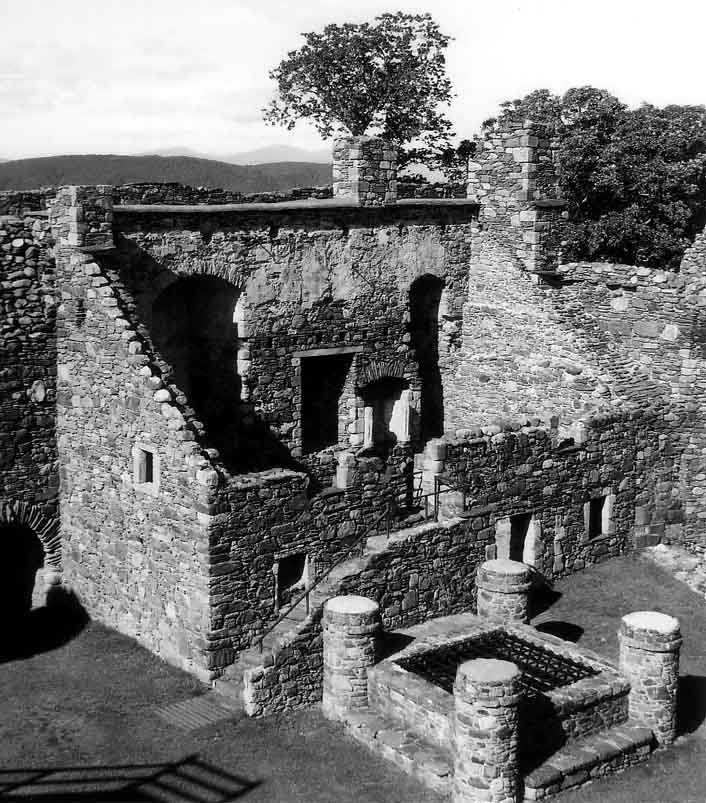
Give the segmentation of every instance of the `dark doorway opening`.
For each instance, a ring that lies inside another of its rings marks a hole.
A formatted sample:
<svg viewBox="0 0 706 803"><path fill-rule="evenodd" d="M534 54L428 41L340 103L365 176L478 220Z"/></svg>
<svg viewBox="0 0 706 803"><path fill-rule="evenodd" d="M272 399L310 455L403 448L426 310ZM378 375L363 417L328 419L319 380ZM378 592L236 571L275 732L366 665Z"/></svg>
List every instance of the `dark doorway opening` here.
<svg viewBox="0 0 706 803"><path fill-rule="evenodd" d="M443 389L439 367L439 324L438 320L440 300L444 286L443 280L431 275L425 275L414 281L410 289L410 330L412 345L416 352L421 382L420 422L421 436L424 442L443 434L444 416Z"/></svg>
<svg viewBox="0 0 706 803"><path fill-rule="evenodd" d="M289 603L293 596L298 591L303 590L306 583L308 556L303 552L281 557L277 562L276 580L277 584L277 608L281 607Z"/></svg>
<svg viewBox="0 0 706 803"><path fill-rule="evenodd" d="M353 358L353 354L339 354L327 356L304 357L301 361L301 411L302 449L305 454L316 452L338 444L341 436L340 407L341 397L351 369Z"/></svg>
<svg viewBox="0 0 706 803"><path fill-rule="evenodd" d="M372 430L370 434L371 440L364 445L373 447L378 452L387 453L398 442L399 438L394 426L399 426L399 422L393 422L393 416L396 402L400 400L403 390L407 389L408 383L404 380L396 378L385 377L370 383L362 389L360 393L366 408L370 408L372 412Z"/></svg>
<svg viewBox="0 0 706 803"><path fill-rule="evenodd" d="M514 561L523 562L525 542L532 516L531 512L523 514L517 514L510 517L511 530L510 539L509 558Z"/></svg>
<svg viewBox="0 0 706 803"><path fill-rule="evenodd" d="M44 552L42 543L32 529L25 525L4 524L0 528L0 548L2 552L2 581L0 585L0 610L11 631L16 632L25 626L32 604L32 597L37 572L44 564Z"/></svg>
<svg viewBox="0 0 706 803"><path fill-rule="evenodd" d="M590 500L589 505L589 511L588 536L590 540L603 534L603 515L606 497L599 497Z"/></svg>
<svg viewBox="0 0 706 803"><path fill-rule="evenodd" d="M238 407L240 400L240 379L237 372L237 329L233 319L239 293L237 289L224 280L215 277L199 276L180 279L161 293L152 305L152 337L156 348L167 364L165 379L186 397L188 405L205 427L207 441L217 448L224 459L229 461L234 455L237 443Z"/></svg>

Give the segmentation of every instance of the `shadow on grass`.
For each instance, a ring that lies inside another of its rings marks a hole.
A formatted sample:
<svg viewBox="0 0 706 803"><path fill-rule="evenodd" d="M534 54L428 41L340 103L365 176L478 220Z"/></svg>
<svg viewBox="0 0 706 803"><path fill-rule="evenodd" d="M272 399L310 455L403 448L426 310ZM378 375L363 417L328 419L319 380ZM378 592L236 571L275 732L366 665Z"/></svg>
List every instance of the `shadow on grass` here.
<svg viewBox="0 0 706 803"><path fill-rule="evenodd" d="M562 593L558 591L539 573L535 572L532 578L532 586L530 594L530 619L548 610L562 597Z"/></svg>
<svg viewBox="0 0 706 803"><path fill-rule="evenodd" d="M706 677L689 675L679 677L677 708L677 733L681 735L692 733L697 730L706 719Z"/></svg>
<svg viewBox="0 0 706 803"><path fill-rule="evenodd" d="M584 628L569 622L555 620L540 622L535 629L540 632L555 636L569 642L577 643L584 632Z"/></svg>
<svg viewBox="0 0 706 803"><path fill-rule="evenodd" d="M88 801L123 803L141 803L148 801L183 803L228 803L242 798L262 783L226 772L193 755L174 763L114 765L98 765L83 767L34 768L0 771L0 799L54 801L61 803Z"/></svg>
<svg viewBox="0 0 706 803"><path fill-rule="evenodd" d="M11 627L0 641L0 664L15 660L28 658L34 655L50 651L62 646L77 636L85 627L89 620L87 613L73 593L58 586L51 589L47 595L47 604L43 607L34 609L26 613L19 622L13 622Z"/></svg>

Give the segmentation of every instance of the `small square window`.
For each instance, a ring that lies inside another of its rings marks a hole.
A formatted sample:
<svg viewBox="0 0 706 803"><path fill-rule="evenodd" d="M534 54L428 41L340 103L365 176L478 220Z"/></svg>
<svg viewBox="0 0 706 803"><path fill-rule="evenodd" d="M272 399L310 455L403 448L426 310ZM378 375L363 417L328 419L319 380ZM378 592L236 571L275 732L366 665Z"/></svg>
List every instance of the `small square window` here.
<svg viewBox="0 0 706 803"><path fill-rule="evenodd" d="M155 494L157 492L159 484L159 457L154 447L148 445L138 444L133 448L133 470L135 489Z"/></svg>

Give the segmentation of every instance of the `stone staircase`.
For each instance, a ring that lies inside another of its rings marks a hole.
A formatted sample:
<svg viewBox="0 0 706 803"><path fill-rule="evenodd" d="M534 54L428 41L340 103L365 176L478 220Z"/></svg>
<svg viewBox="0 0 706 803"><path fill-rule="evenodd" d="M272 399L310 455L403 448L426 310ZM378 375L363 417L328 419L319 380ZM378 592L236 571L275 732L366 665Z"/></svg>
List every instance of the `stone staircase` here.
<svg viewBox="0 0 706 803"><path fill-rule="evenodd" d="M366 538L361 555L351 557L334 567L327 577L311 590L308 616L304 601L291 610L264 638L261 650L259 645L248 648L239 654L236 662L228 668L222 676L214 681L214 691L233 701L236 706L242 706L248 715L255 716L295 707L306 702L268 706L264 707L254 699L253 686L257 686L266 672L273 669L278 662L288 663L288 671L294 684L296 671L295 662L284 658L286 652L296 647L298 640L322 654L320 638L323 607L326 600L339 594L344 583L358 576L369 566L371 561L390 547L406 540L427 528L440 525L433 522L425 522L394 531L389 535L374 535ZM321 694L314 690L312 698L307 702L317 702ZM318 684L320 689L321 661L318 665Z"/></svg>
<svg viewBox="0 0 706 803"><path fill-rule="evenodd" d="M520 736L520 768L525 800L540 800L567 789L578 787L594 779L622 770L648 759L654 739L650 729L628 720L627 703L628 684L610 667L605 675L580 681L583 687L583 698L561 704L562 694L555 695L552 702L552 720L535 722L535 727L525 729ZM392 655L368 672L369 707L363 711L347 714L345 724L351 736L440 794L450 795L453 781L452 722L454 707L453 695L414 674L401 671ZM400 636L428 632L431 622L402 632ZM529 708L520 708L520 721L527 720ZM454 627L463 617L445 617ZM551 735L548 740L539 738L543 730ZM537 705L532 710L537 715Z"/></svg>

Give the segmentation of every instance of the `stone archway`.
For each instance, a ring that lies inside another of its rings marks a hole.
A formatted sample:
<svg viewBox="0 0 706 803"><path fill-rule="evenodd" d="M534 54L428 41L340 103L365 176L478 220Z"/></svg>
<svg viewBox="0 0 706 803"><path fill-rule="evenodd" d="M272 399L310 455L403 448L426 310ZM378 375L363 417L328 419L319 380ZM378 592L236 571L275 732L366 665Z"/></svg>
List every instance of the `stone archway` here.
<svg viewBox="0 0 706 803"><path fill-rule="evenodd" d="M58 521L50 519L34 505L16 500L0 501L0 525L8 525L25 526L32 530L42 544L44 551L44 565L57 573L61 573L61 539Z"/></svg>
<svg viewBox="0 0 706 803"><path fill-rule="evenodd" d="M10 623L19 623L34 605L45 605L47 590L61 582L61 544L58 522L50 520L33 505L13 500L0 503L0 553L5 574L0 580L0 607Z"/></svg>

